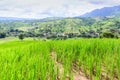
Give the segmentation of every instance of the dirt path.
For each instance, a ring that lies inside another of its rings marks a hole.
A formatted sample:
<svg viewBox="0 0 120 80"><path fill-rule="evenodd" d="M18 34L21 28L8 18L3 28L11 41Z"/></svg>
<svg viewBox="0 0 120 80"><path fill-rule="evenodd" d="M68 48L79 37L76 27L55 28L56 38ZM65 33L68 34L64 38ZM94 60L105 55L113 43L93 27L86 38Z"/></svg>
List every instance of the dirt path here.
<svg viewBox="0 0 120 80"><path fill-rule="evenodd" d="M60 78L62 75L64 71L63 65L62 64L57 62L57 56L53 50L51 53L51 58L56 62L54 63L58 66L55 67L59 67L59 75L58 80L60 80ZM77 71L76 74L75 72L73 76L74 80L88 80L85 76L81 75L84 73L80 72L80 75ZM67 78L66 76L66 80L70 80Z"/></svg>
<svg viewBox="0 0 120 80"><path fill-rule="evenodd" d="M78 74L74 75L74 80L89 80L87 78Z"/></svg>

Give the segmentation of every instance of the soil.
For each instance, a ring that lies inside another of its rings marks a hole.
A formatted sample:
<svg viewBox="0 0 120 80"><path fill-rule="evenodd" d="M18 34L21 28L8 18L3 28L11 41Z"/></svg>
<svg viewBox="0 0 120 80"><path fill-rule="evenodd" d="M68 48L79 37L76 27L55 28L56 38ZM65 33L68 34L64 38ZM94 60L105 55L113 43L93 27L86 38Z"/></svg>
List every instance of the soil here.
<svg viewBox="0 0 120 80"><path fill-rule="evenodd" d="M57 62L57 58L56 60L57 57L54 51L51 52L51 57L55 62L55 63L59 68L59 76L58 80L59 80L61 75L63 74L64 69L62 64ZM74 75L73 76L74 80L88 80L85 76L81 75L84 73L80 73L80 74L75 72L75 74L73 71ZM67 80L69 80L67 76L66 79Z"/></svg>

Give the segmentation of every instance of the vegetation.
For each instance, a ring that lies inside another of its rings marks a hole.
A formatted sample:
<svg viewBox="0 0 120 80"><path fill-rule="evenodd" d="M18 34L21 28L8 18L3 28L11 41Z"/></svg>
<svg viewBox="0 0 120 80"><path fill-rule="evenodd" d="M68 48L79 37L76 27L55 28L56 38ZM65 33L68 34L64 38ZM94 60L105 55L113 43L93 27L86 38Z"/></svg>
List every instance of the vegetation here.
<svg viewBox="0 0 120 80"><path fill-rule="evenodd" d="M6 37L6 33L2 33L4 32L0 33L0 38L5 38Z"/></svg>
<svg viewBox="0 0 120 80"><path fill-rule="evenodd" d="M115 34L110 32L103 32L105 33L101 34L100 38L117 38L119 37Z"/></svg>
<svg viewBox="0 0 120 80"><path fill-rule="evenodd" d="M26 21L22 21L0 22L0 32L4 32L6 35L6 37L13 36L15 37L20 35L21 34L25 34L25 37L35 37L40 38L57 39L63 39L67 37L68 38L97 38L104 34L105 33L112 33L118 36L119 38L120 34L120 18L118 17L105 17L89 18L81 18L77 17L75 18L66 18L50 19L46 19L42 21L40 20Z"/></svg>
<svg viewBox="0 0 120 80"><path fill-rule="evenodd" d="M120 36L120 18L113 17L109 17L87 18L81 18L77 17L75 18L68 18L46 19L42 21L41 20L25 21L15 21L1 22L0 20L0 38L5 38L5 41L1 42L0 47L0 66L1 64L0 73L0 79L3 80L76 80L80 79L81 80L81 77L83 77L87 80L119 80L120 78L120 49L119 44L120 46L120 40L118 39L103 39L106 38L119 38ZM10 42L6 43L7 39L6 37L16 38L16 37L23 41L16 41ZM23 40L25 37L28 39L34 38L34 41L28 40ZM82 39L84 38L91 38L89 39Z"/></svg>
<svg viewBox="0 0 120 80"><path fill-rule="evenodd" d="M40 41L16 41L0 44L0 67L1 65L0 72L0 79L3 80L64 80L68 79L72 80L76 80L76 75L84 76L86 79L93 80L119 80L120 78L120 45L120 40L118 39L80 39L76 40L72 39L74 40L68 40Z"/></svg>
<svg viewBox="0 0 120 80"><path fill-rule="evenodd" d="M23 40L24 38L24 34L20 34L19 37L20 40Z"/></svg>
<svg viewBox="0 0 120 80"><path fill-rule="evenodd" d="M101 9L97 9L89 13L76 17L53 17L41 19L25 18L3 17L0 17L0 80L120 80L120 24L120 6L116 6L114 7L105 7ZM15 8L15 11L24 13L28 13L33 14L28 17L35 17L39 15L39 13L35 11L36 15L31 13L34 12L33 4L30 11L29 8L24 8L26 9L21 11L20 4L13 6L11 8L7 9L8 6L2 9L5 5L12 5L6 0L7 4L3 5L1 7L2 13L5 13L8 9L8 12L13 7ZM52 9L48 3L45 11L40 12L43 16L40 17L50 16L62 16L62 14L56 15L57 13L54 15ZM100 0L96 1L90 0L89 1L85 0L85 3L98 4L102 2ZM69 6L67 2L67 6L62 2L62 6L64 6L66 10ZM27 7L32 4L25 3ZM36 8L39 4L35 2ZM71 9L75 6L70 6ZM13 11L12 16L14 16L14 12ZM61 9L64 7L59 6ZM72 10L68 10L69 13ZM69 2L71 3L75 1ZM21 16L25 17L25 15ZM4 3L4 1L1 2Z"/></svg>

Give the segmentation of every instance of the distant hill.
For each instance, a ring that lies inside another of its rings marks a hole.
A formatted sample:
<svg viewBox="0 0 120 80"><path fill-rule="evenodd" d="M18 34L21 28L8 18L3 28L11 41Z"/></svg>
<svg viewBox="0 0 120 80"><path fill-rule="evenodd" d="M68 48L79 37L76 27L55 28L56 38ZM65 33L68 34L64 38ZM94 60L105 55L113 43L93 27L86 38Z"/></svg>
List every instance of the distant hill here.
<svg viewBox="0 0 120 80"><path fill-rule="evenodd" d="M16 21L29 20L34 20L31 18L23 18L11 17L0 17L0 21Z"/></svg>
<svg viewBox="0 0 120 80"><path fill-rule="evenodd" d="M100 17L113 16L120 16L120 5L118 6L110 7L106 7L99 9L94 10L91 12L85 14L80 17Z"/></svg>
<svg viewBox="0 0 120 80"><path fill-rule="evenodd" d="M59 20L63 20L65 18L61 17L49 17L41 19L29 18L24 18L10 17L0 17L0 22L8 22L21 21L28 21L37 22L35 21L41 22L45 22Z"/></svg>
<svg viewBox="0 0 120 80"><path fill-rule="evenodd" d="M100 36L102 33L107 32L111 32L116 34L114 35L119 35L120 37L120 17L113 17L115 18L102 17L92 18L88 17L90 18L84 17L86 18L75 17L77 18L48 18L35 20L25 21L5 21L5 24L4 22L0 22L0 32L5 32L7 36L17 36L22 33L23 35L23 33L28 37L36 37L34 36L44 37L48 38L52 36L53 37L55 37L57 35L62 36L60 35L64 35L76 37L83 37L90 38L90 37L94 38Z"/></svg>

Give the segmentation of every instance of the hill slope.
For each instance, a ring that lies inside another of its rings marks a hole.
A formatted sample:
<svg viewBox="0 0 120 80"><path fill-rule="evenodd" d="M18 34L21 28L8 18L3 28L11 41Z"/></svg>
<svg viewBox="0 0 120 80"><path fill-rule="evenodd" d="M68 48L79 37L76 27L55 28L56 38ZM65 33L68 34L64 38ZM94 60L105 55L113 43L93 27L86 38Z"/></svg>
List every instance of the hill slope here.
<svg viewBox="0 0 120 80"><path fill-rule="evenodd" d="M81 16L84 17L99 17L112 16L120 16L120 4L119 6L109 7L105 7L101 9L97 9L89 13L87 13Z"/></svg>

